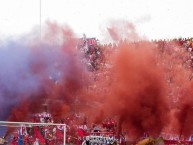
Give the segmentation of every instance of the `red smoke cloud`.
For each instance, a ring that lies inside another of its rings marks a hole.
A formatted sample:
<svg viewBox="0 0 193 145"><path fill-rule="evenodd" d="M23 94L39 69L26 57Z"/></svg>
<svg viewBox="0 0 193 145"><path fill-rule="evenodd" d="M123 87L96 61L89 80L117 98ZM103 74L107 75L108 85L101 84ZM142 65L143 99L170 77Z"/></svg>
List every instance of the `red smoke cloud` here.
<svg viewBox="0 0 193 145"><path fill-rule="evenodd" d="M116 42L121 41L119 40L135 41L140 40L141 37L136 33L136 31L135 26L131 23L125 21L121 21L122 20L118 21L112 21L111 20L110 25L107 29L108 34L105 35L110 35L111 39Z"/></svg>
<svg viewBox="0 0 193 145"><path fill-rule="evenodd" d="M184 66L188 57L188 53L186 49L174 41L164 42L162 46L157 47L157 43L141 41L139 42L123 43L118 47L118 51L112 62L113 69L112 67L113 80L109 92L109 96L106 97L104 108L108 108L109 114L112 114L118 117L120 122L120 127L127 128L133 131L134 134L139 135L146 131L153 135L158 134L162 131L166 131L167 133L183 135L187 137L193 132L192 122L192 95L192 84L189 80L191 72L192 71ZM138 40L134 27L121 27L126 31L121 31L119 25L116 25L108 29L113 40L120 40L118 36L127 36L126 40ZM130 36L127 32L132 32ZM129 23L128 26L132 26ZM134 39L129 39L130 37ZM159 51L161 47L161 51Z"/></svg>
<svg viewBox="0 0 193 145"><path fill-rule="evenodd" d="M161 69L156 66L156 61L154 55L152 51L152 46L141 42L138 46L125 44L120 46L118 51L114 58L112 71L113 73L113 81L111 86L109 95L105 100L105 104L108 108L109 113L119 118L119 122L122 127L130 129L135 130L134 134L139 135L147 131L152 134L159 134L162 130L164 126L168 124L168 107L165 87L163 79L163 73Z"/></svg>
<svg viewBox="0 0 193 145"><path fill-rule="evenodd" d="M118 119L119 123L119 131L125 129L137 137L141 135L145 132L149 132L152 135L159 135L162 130L170 124L170 120L177 120L178 124L174 127L178 128L180 134L189 135L193 129L191 124L192 118L192 85L188 83L182 87L185 82L188 71L181 67L179 58L184 53L172 50L179 47L174 44L167 44L164 50L158 51L156 44L144 41L136 42L130 42L134 40L138 41L140 38L136 32L134 25L124 22L116 22L107 29L112 39L116 42L125 39L129 41L120 43L117 49L113 51L112 55L107 61L111 67L92 73L87 72L81 62L77 50L75 49L76 43L75 37L72 30L67 27L62 27L48 22L48 29L42 37L42 42L37 44L33 42L28 46L30 51L30 56L27 60L30 69L30 73L29 77L33 76L37 80L31 84L38 85L38 90L31 92L30 90L22 92L18 92L15 94L20 101L10 107L11 111L8 120L15 121L23 121L27 120L29 116L42 110L42 104L47 103L49 112L53 115L54 120L57 122L70 112L80 112L88 115L92 122L101 124L104 119L109 117ZM181 99L176 103L173 102L172 97ZM27 76L21 75L18 80L19 81ZM12 93L8 98L14 98ZM171 112L176 115L171 115Z"/></svg>

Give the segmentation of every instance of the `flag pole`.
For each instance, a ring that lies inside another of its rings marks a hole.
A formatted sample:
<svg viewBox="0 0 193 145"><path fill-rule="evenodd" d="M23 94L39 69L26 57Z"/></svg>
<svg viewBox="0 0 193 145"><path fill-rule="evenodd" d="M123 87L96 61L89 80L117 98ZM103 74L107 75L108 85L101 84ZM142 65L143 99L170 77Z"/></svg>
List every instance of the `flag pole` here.
<svg viewBox="0 0 193 145"><path fill-rule="evenodd" d="M40 41L41 39L42 35L41 37L42 33L41 35L42 31L41 33L42 29L41 31L41 0L38 2L40 2L39 5L40 5L39 9L40 7L39 12L40 17L38 18L40 18L39 21L39 25L40 29L39 27L40 31Z"/></svg>

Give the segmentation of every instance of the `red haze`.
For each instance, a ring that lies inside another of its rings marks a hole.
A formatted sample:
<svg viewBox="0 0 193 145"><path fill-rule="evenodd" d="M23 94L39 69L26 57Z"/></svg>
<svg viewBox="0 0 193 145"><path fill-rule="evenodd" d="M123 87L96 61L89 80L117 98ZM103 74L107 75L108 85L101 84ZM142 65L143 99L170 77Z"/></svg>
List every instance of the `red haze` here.
<svg viewBox="0 0 193 145"><path fill-rule="evenodd" d="M56 24L48 22L48 29L42 37L42 42L38 44L34 41L29 44L30 54L29 62L30 74L28 77L35 76L34 78L38 78L36 83L39 87L38 91L32 93L31 91L14 94L10 94L11 98L18 97L21 101L11 106L8 110L12 110L7 120L16 121L24 121L28 119L29 115L39 112L42 108L42 104L47 103L49 110L52 114L56 123L70 112L80 112L88 115L94 123L101 123L106 118L110 117L118 119L119 123L119 131L125 129L137 137L141 135L145 132L149 132L152 135L159 135L162 130L170 123L170 119L175 121L177 118L178 125L173 127L178 128L180 134L188 136L193 129L192 122L193 122L192 95L192 83L187 83L182 86L186 81L186 76L189 72L182 67L180 57L184 53L173 50L179 46L173 44L167 44L164 49L158 53L156 44L144 41L136 42L132 42L132 39L136 41L140 39L135 29L134 25L124 22L114 22L107 30L113 40L116 42L124 39L129 41L129 43L125 42L119 44L117 49L113 51L110 57L107 61L110 68L104 68L103 70L94 72L90 74L86 72L84 67L80 61L79 55L75 49L76 44L75 37L72 30L67 27L61 27ZM171 99L171 92L173 97L181 99L175 104ZM92 80L88 81L89 75L94 76ZM171 116L170 112L176 115ZM19 77L18 81L22 80Z"/></svg>
<svg viewBox="0 0 193 145"><path fill-rule="evenodd" d="M162 130L164 126L168 123L168 107L163 78L163 71L156 66L156 61L153 54L152 49L151 51L152 46L141 42L138 46L132 45L124 44L120 46L118 51L115 55L113 61L113 66L112 70L113 74L113 81L110 90L109 96L106 97L105 102L105 107L109 112L109 114L113 115L118 117L120 125L125 128L135 130L134 134L139 135L147 131L152 134L158 135Z"/></svg>

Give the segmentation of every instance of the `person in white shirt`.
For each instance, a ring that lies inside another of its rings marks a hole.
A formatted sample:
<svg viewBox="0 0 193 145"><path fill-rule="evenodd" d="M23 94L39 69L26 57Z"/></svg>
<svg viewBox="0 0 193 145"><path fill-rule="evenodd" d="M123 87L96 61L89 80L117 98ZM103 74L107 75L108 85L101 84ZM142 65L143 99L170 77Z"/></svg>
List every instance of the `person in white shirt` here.
<svg viewBox="0 0 193 145"><path fill-rule="evenodd" d="M33 145L39 145L39 142L37 138L36 139Z"/></svg>

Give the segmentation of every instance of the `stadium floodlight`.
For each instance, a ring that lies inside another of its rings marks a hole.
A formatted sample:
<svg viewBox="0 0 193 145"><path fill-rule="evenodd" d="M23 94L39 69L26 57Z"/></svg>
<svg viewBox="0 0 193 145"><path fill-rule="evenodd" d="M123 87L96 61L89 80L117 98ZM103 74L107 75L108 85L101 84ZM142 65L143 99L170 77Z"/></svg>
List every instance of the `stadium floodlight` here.
<svg viewBox="0 0 193 145"><path fill-rule="evenodd" d="M27 127L40 126L63 126L63 145L66 145L66 124L51 123L40 123L26 122L18 122L4 121L0 121L0 126L3 126L8 128L11 127L15 127L13 128L21 127L23 125Z"/></svg>

